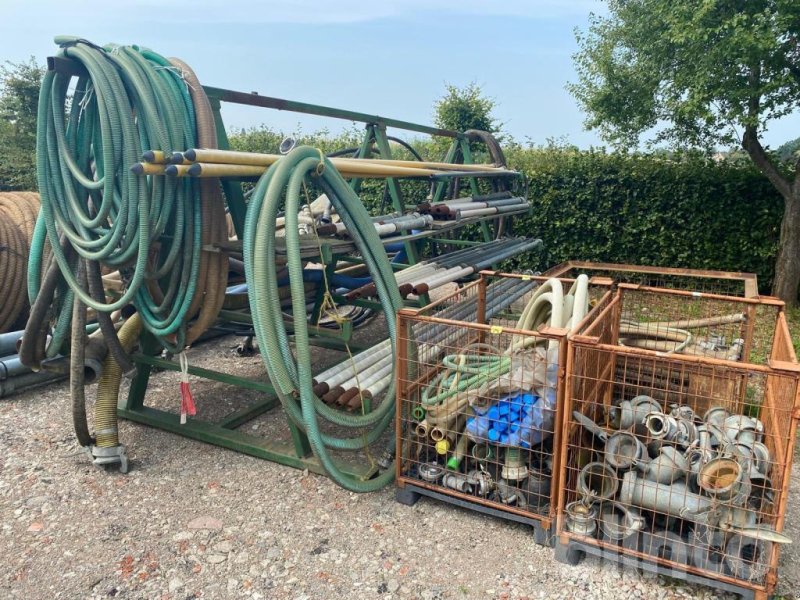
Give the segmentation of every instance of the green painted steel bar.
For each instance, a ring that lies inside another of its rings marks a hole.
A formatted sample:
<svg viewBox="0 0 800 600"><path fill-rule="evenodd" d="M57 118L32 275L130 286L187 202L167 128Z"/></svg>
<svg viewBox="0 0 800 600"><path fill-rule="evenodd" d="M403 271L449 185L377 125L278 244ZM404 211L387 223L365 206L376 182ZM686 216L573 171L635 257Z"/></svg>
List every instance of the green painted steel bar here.
<svg viewBox="0 0 800 600"><path fill-rule="evenodd" d="M195 420L190 418L186 424L181 424L179 415L149 407L144 407L138 410L122 409L118 411L121 417L150 426L182 435L186 437L285 465L299 469L306 469L315 473L325 475L325 470L314 456L298 457L293 445L232 430L219 425ZM365 464L358 464L336 460L338 468L343 472L362 481L370 480L376 469Z"/></svg>
<svg viewBox="0 0 800 600"><path fill-rule="evenodd" d="M460 145L464 163L473 163L469 140L465 138L461 138L457 140ZM485 242L488 242L492 240L492 236L488 226L487 220L480 220L480 227ZM475 177L470 177L469 179L470 189L473 197L478 196L480 192L479 191L477 181Z"/></svg>
<svg viewBox="0 0 800 600"><path fill-rule="evenodd" d="M432 135L455 138L463 136L458 132L370 114L301 102L260 95L256 93L246 93L209 86L203 86L206 93L210 98L215 98L222 101L234 103L321 116L378 125L384 127L392 127Z"/></svg>
<svg viewBox="0 0 800 600"><path fill-rule="evenodd" d="M221 182L225 196L226 203L233 222L238 239L242 240L246 209L246 204L240 181L223 178ZM223 150L230 150L230 144L221 114L221 105L219 99L209 96L216 127L218 147Z"/></svg>
<svg viewBox="0 0 800 600"><path fill-rule="evenodd" d="M228 429L235 429L260 415L269 411L280 404L276 396L269 396L243 408L228 414L217 424L222 427Z"/></svg>
<svg viewBox="0 0 800 600"><path fill-rule="evenodd" d="M200 367L189 365L188 372L192 375L219 382L269 394L275 394L274 389L270 384L250 379ZM180 371L180 365L173 361L153 356L137 353L132 356L133 360L137 363L172 371Z"/></svg>

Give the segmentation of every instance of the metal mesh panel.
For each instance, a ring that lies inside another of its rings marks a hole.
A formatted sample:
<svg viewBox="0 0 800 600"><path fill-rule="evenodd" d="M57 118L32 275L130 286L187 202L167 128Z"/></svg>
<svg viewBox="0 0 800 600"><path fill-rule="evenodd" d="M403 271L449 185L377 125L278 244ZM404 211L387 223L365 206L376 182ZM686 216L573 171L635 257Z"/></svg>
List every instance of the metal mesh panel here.
<svg viewBox="0 0 800 600"><path fill-rule="evenodd" d="M609 305L585 331L571 340L566 388L558 531L563 537L602 547L612 557L622 555L653 561L673 575L691 572L762 592L773 588L788 487L796 425L795 414L800 374L780 303L767 299L763 305L747 299L736 300L621 287ZM677 330L692 331L692 340L680 349L675 347L686 341L676 334L670 345L647 348L645 344L620 343L633 337L629 323L637 323L655 339L666 340ZM723 355L730 348L718 338L732 339L741 335L742 352L738 357ZM763 356L756 356L758 347L768 349ZM754 362L743 360L749 349ZM744 321L729 316L742 313Z"/></svg>
<svg viewBox="0 0 800 600"><path fill-rule="evenodd" d="M479 280L419 311L401 311L398 318L398 480L441 492L470 502L537 519L549 519L557 492L551 477L558 467L554 451L560 431L567 330L546 328L538 332L517 330L515 326L527 303L546 278L523 276L484 276ZM592 309L586 323L611 299L607 286L589 286ZM565 290L573 282L564 281Z"/></svg>
<svg viewBox="0 0 800 600"><path fill-rule="evenodd" d="M741 297L755 297L758 293L756 274L647 266L576 261L569 261L558 265L547 271L545 275L561 277L574 277L579 273L586 273L595 276L607 277L617 283L623 283L668 289L674 289Z"/></svg>

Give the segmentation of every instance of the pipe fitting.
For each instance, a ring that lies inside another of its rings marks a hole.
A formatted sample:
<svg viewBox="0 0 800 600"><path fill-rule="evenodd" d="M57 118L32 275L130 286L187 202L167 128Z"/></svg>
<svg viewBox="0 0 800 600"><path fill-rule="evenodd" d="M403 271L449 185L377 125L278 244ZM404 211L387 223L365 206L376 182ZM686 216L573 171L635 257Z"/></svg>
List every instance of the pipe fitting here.
<svg viewBox="0 0 800 600"><path fill-rule="evenodd" d="M598 462L590 462L579 472L577 489L584 497L597 498L603 500L612 498L616 493L619 486L619 480L614 470L609 466L604 463Z"/></svg>
<svg viewBox="0 0 800 600"><path fill-rule="evenodd" d="M445 470L442 466L435 462L429 462L418 465L418 474L421 479L430 483L434 483L443 477Z"/></svg>
<svg viewBox="0 0 800 600"><path fill-rule="evenodd" d="M490 475L485 471L475 469L468 472L467 475L467 480L473 487L474 492L483 497L487 497L494 488L494 483Z"/></svg>
<svg viewBox="0 0 800 600"><path fill-rule="evenodd" d="M689 464L685 458L675 447L669 446L662 447L658 456L648 463L642 464L639 469L643 474L646 479L664 484L670 484L683 478L689 468Z"/></svg>
<svg viewBox="0 0 800 600"><path fill-rule="evenodd" d="M647 414L644 420L644 425L650 437L656 440L662 440L669 441L674 439L678 432L678 421L673 417L662 412L652 412Z"/></svg>
<svg viewBox="0 0 800 600"><path fill-rule="evenodd" d="M489 444L481 443L476 443L472 448L470 452L471 457L477 462L482 465L494 458L494 452L492 448Z"/></svg>
<svg viewBox="0 0 800 600"><path fill-rule="evenodd" d="M734 459L726 457L718 457L709 462L701 468L697 475L697 483L701 490L711 497L723 501L729 501L739 503L744 501L749 495L750 488L749 479L742 465Z"/></svg>
<svg viewBox="0 0 800 600"><path fill-rule="evenodd" d="M605 460L610 466L618 471L627 471L641 463L646 462L648 458L646 446L634 435L628 432L621 431L615 433L608 437L605 447L604 456Z"/></svg>
<svg viewBox="0 0 800 600"><path fill-rule="evenodd" d="M644 536L642 548L644 552L654 557L663 560L667 560L682 565L688 565L689 552L686 544L679 535L671 531L665 530L654 530L653 532Z"/></svg>
<svg viewBox="0 0 800 600"><path fill-rule="evenodd" d="M645 527L645 520L637 510L631 507L627 507L618 502L612 501L605 501L600 504L598 519L601 532L606 539L613 541L622 541L638 534Z"/></svg>
<svg viewBox="0 0 800 600"><path fill-rule="evenodd" d="M462 493L471 494L473 493L473 487L468 478L464 474L450 472L446 472L441 483L446 487Z"/></svg>
<svg viewBox="0 0 800 600"><path fill-rule="evenodd" d="M706 522L709 510L712 506L712 500L697 494L692 493L685 484L679 482L671 484L663 484L638 477L635 471L630 471L624 474L620 489L619 502L626 505L633 505L667 515L701 523Z"/></svg>
<svg viewBox="0 0 800 600"><path fill-rule="evenodd" d="M661 406L657 401L650 397L645 395L640 395L629 401L624 400L617 406L611 408L609 412L610 419L614 427L618 429L628 429L641 424L649 413L661 411Z"/></svg>
<svg viewBox="0 0 800 600"><path fill-rule="evenodd" d="M772 552L772 541L740 534L734 534L728 541L725 546L724 561L733 576L737 578L755 582L763 580L769 568L769 563Z"/></svg>
<svg viewBox="0 0 800 600"><path fill-rule="evenodd" d="M597 515L597 511L594 506L585 504L579 500L566 504L565 510L567 517L565 523L567 530L573 533L589 537L593 537L597 529L597 524L596 519Z"/></svg>
<svg viewBox="0 0 800 600"><path fill-rule="evenodd" d="M726 419L730 416L730 412L723 407L712 407L703 415L703 421L707 424L712 425L721 430Z"/></svg>
<svg viewBox="0 0 800 600"><path fill-rule="evenodd" d="M726 437L729 441L740 443L744 445L752 447L755 442L761 442L764 430L764 426L762 422L756 418L742 415L732 415L725 419L722 427Z"/></svg>
<svg viewBox="0 0 800 600"><path fill-rule="evenodd" d="M505 453L505 461L501 471L501 478L512 481L520 481L528 477L528 469L522 458L519 448L508 447Z"/></svg>

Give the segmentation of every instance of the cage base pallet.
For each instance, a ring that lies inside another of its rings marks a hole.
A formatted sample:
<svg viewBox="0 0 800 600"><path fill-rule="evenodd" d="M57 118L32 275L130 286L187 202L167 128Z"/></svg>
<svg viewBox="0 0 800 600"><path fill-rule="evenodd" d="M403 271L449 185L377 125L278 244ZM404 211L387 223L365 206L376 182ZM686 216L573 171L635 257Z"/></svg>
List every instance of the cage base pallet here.
<svg viewBox="0 0 800 600"><path fill-rule="evenodd" d="M423 487L403 482L402 486L398 486L395 491L395 498L397 502L407 506L412 506L419 500L422 495L463 508L505 520L517 522L531 526L534 531L534 540L538 545L552 547L553 539L551 528L545 528L539 519L519 515L468 501Z"/></svg>
<svg viewBox="0 0 800 600"><path fill-rule="evenodd" d="M565 542L555 536L554 541L554 556L557 561L571 566L575 566L581 563L587 554L608 561L612 561L618 565L694 584L699 584L739 595L742 600L766 600L769 596L764 592L688 572L670 568L649 560L622 554L602 547L572 539Z"/></svg>

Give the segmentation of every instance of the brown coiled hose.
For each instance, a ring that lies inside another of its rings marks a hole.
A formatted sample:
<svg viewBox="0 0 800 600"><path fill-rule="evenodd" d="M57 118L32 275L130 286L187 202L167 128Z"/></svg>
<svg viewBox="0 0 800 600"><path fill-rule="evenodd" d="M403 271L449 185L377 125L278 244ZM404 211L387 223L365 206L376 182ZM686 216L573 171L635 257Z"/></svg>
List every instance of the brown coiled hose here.
<svg viewBox="0 0 800 600"><path fill-rule="evenodd" d="M28 309L27 290L27 265L33 231L39 208L39 195L32 192L2 192L0 196L0 333L8 331L19 323L20 316Z"/></svg>
<svg viewBox="0 0 800 600"><path fill-rule="evenodd" d="M186 331L186 345L190 344L215 323L224 301L228 275L228 254L214 245L228 240L228 229L220 181L214 177L199 180L202 228L201 233L202 246L196 291L187 314L187 318L195 318ZM180 70L189 88L195 111L198 145L207 149L216 149L218 145L215 122L210 103L196 75L186 63L176 58L169 58L170 62Z"/></svg>

